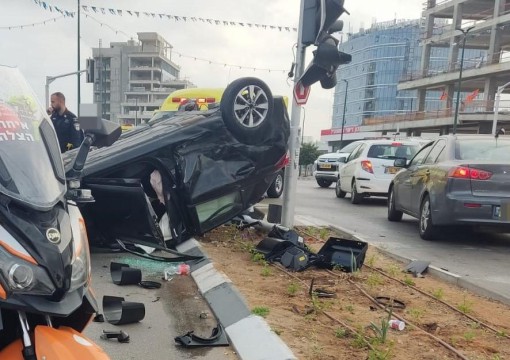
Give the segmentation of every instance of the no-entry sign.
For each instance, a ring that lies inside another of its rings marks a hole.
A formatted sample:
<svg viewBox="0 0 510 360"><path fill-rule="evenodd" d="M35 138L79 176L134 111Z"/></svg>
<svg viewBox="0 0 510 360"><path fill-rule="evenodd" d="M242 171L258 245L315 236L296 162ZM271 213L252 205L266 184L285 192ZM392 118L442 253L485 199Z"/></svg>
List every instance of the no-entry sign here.
<svg viewBox="0 0 510 360"><path fill-rule="evenodd" d="M298 82L294 87L294 92L293 90L294 98L295 100L298 105L305 105L307 102L310 92L310 86L306 87L301 84L301 82Z"/></svg>

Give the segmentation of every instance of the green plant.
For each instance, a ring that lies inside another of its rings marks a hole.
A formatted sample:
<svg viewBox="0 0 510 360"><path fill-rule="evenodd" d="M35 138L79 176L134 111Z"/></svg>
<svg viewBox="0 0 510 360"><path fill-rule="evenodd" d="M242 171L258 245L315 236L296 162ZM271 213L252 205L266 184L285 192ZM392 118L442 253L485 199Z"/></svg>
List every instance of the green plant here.
<svg viewBox="0 0 510 360"><path fill-rule="evenodd" d="M391 349L386 349L386 351L385 352L375 349L371 350L370 350L368 354L368 360L387 360L391 358Z"/></svg>
<svg viewBox="0 0 510 360"><path fill-rule="evenodd" d="M272 328L272 330L276 335L280 336L283 332L283 330L275 329L277 328Z"/></svg>
<svg viewBox="0 0 510 360"><path fill-rule="evenodd" d="M299 284L295 283L296 282L292 282L288 285L287 290L287 294L290 296L295 296L297 292L298 292L300 288Z"/></svg>
<svg viewBox="0 0 510 360"><path fill-rule="evenodd" d="M367 347L367 342L364 337L360 333L356 333L356 335L354 339L352 340L351 345L355 348L361 349Z"/></svg>
<svg viewBox="0 0 510 360"><path fill-rule="evenodd" d="M318 312L323 309L324 305L317 295L313 294L311 298L312 306L314 312Z"/></svg>
<svg viewBox="0 0 510 360"><path fill-rule="evenodd" d="M261 271L261 275L265 277L271 276L272 274L272 272L269 266L267 264L265 265L264 266Z"/></svg>
<svg viewBox="0 0 510 360"><path fill-rule="evenodd" d="M468 301L466 297L466 294L464 294L463 302L457 306L458 310L460 310L462 313L467 314L471 312L472 310L472 302Z"/></svg>
<svg viewBox="0 0 510 360"><path fill-rule="evenodd" d="M346 338L348 335L348 331L346 329L342 328L336 328L335 331L335 337L340 338Z"/></svg>
<svg viewBox="0 0 510 360"><path fill-rule="evenodd" d="M481 327L481 325L477 322L474 321L470 323L469 326L473 329L480 329Z"/></svg>
<svg viewBox="0 0 510 360"><path fill-rule="evenodd" d="M349 304L349 305L346 306L346 310L350 312L352 314L354 314L354 308L353 306Z"/></svg>
<svg viewBox="0 0 510 360"><path fill-rule="evenodd" d="M491 360L500 360L502 359L500 355L498 354L494 354L491 358Z"/></svg>
<svg viewBox="0 0 510 360"><path fill-rule="evenodd" d="M400 269L397 265L393 264L391 264L387 270L390 276L395 277L397 276L400 271Z"/></svg>
<svg viewBox="0 0 510 360"><path fill-rule="evenodd" d="M443 298L444 294L443 290L444 289L440 288L436 290L434 290L432 295L437 299L440 300Z"/></svg>
<svg viewBox="0 0 510 360"><path fill-rule="evenodd" d="M424 312L424 310L422 309L413 308L409 308L407 311L407 312L414 320L418 320L423 316Z"/></svg>
<svg viewBox="0 0 510 360"><path fill-rule="evenodd" d="M252 261L257 263L261 265L267 265L267 262L265 258L264 254L257 252L253 252L252 255L251 259Z"/></svg>
<svg viewBox="0 0 510 360"><path fill-rule="evenodd" d="M325 228L321 228L319 231L319 237L322 239L327 239L325 238L329 237L330 232L329 229Z"/></svg>
<svg viewBox="0 0 510 360"><path fill-rule="evenodd" d="M405 276L403 281L406 285L411 286L415 286L415 283L413 279L408 277L409 276Z"/></svg>
<svg viewBox="0 0 510 360"><path fill-rule="evenodd" d="M264 317L266 317L269 313L270 312L269 308L261 306L262 307L255 307L252 309L252 313L259 316Z"/></svg>
<svg viewBox="0 0 510 360"><path fill-rule="evenodd" d="M379 326L375 324L372 321L370 324L370 328L375 332L376 336L376 340L381 343L385 343L386 341L389 328L390 328L389 321L391 318L391 309L390 311L390 316L386 318L386 317L381 320L381 325Z"/></svg>
<svg viewBox="0 0 510 360"><path fill-rule="evenodd" d="M369 275L366 280L366 284L371 288L381 285L383 283L383 279L382 278L379 274L375 273L373 273Z"/></svg>
<svg viewBox="0 0 510 360"><path fill-rule="evenodd" d="M471 342L475 337L475 333L472 331L468 331L463 334L464 339L468 342Z"/></svg>
<svg viewBox="0 0 510 360"><path fill-rule="evenodd" d="M377 259L376 255L374 254L375 255L371 255L367 261L367 263L370 267L374 267L374 265Z"/></svg>
<svg viewBox="0 0 510 360"><path fill-rule="evenodd" d="M506 337L507 335L506 331L502 330L501 330L497 332L497 336L502 337Z"/></svg>

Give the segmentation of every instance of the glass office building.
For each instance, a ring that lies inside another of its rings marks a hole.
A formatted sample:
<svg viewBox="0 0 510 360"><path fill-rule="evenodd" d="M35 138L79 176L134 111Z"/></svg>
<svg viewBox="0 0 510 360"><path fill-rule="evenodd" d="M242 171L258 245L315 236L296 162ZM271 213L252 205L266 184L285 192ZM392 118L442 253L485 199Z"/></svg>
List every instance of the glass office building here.
<svg viewBox="0 0 510 360"><path fill-rule="evenodd" d="M357 33L348 35L348 40L339 45L339 50L352 55L351 63L340 66L337 72L338 83L335 89L333 111L332 128L341 128L344 111L344 101L347 87L347 105L345 109L345 126L359 126L368 122L367 119L388 117L388 121L392 121L394 115L417 111L417 90L397 91L397 85L403 74L420 71L420 64L422 53L420 20L394 20L387 22L373 24L370 29L362 29ZM432 48L431 59L431 67L439 69L448 69L448 48L439 48ZM445 105L441 98L442 89L428 91L425 106L425 111L441 110ZM476 56L480 50L466 50L466 56Z"/></svg>

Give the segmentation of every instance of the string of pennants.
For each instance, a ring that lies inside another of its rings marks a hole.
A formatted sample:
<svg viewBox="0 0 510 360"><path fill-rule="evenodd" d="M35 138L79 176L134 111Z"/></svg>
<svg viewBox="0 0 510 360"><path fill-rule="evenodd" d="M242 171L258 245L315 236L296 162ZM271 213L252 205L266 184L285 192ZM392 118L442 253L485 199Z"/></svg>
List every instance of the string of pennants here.
<svg viewBox="0 0 510 360"><path fill-rule="evenodd" d="M27 24L20 25L4 26L0 26L0 29L7 30L5 29L12 30L17 29L21 29L33 27L40 25L46 25L46 23L52 23L65 18L65 16L57 16L59 17L54 17L43 21Z"/></svg>
<svg viewBox="0 0 510 360"><path fill-rule="evenodd" d="M297 28L295 27L273 25L245 22L232 21L191 16L180 16L162 13L158 13L141 11L116 9L85 5L80 6L85 13L93 13L101 15L126 16L139 18L141 17L165 20L172 20L176 22L200 22L206 24L221 26L235 26L262 29L265 30L275 30L291 32L297 32ZM34 3L51 12L55 11L67 16L74 17L76 13L65 10L41 0L34 0Z"/></svg>

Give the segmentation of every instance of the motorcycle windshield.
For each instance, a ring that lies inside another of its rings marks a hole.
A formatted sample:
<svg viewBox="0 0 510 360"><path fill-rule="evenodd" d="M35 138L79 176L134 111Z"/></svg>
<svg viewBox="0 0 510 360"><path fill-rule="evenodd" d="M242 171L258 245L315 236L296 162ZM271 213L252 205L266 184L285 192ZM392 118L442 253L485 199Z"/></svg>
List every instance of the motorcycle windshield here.
<svg viewBox="0 0 510 360"><path fill-rule="evenodd" d="M43 210L51 208L60 198L66 190L64 169L56 135L52 123L37 100L35 94L18 69L0 65L0 193L36 209Z"/></svg>

